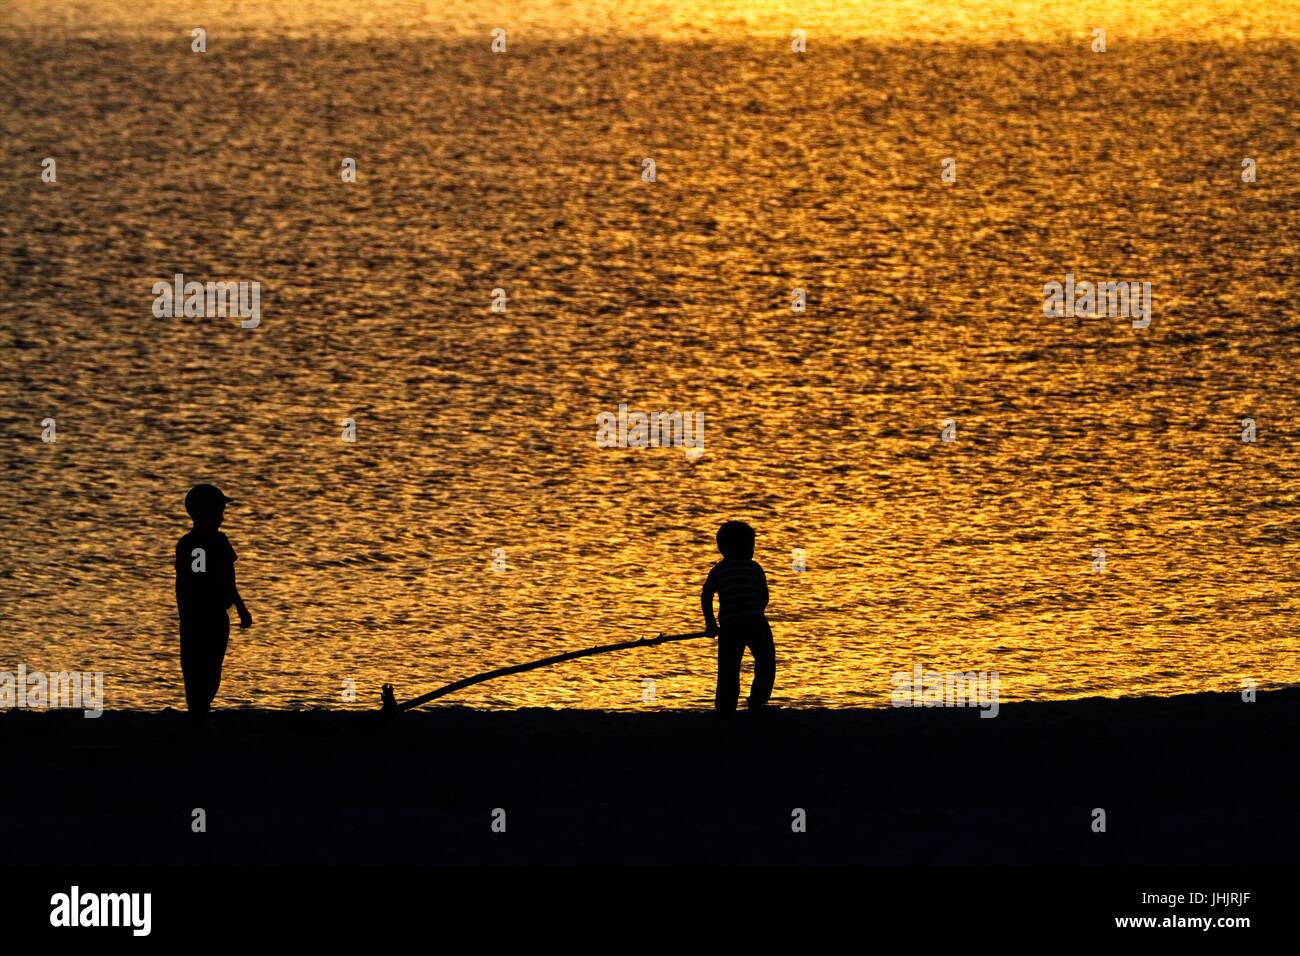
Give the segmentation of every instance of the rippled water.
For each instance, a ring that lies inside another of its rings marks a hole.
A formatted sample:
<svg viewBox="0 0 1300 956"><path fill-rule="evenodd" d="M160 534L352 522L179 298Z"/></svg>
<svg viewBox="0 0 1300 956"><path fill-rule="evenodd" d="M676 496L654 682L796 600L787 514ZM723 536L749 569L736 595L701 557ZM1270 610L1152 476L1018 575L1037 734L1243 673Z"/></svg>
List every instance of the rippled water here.
<svg viewBox="0 0 1300 956"><path fill-rule="evenodd" d="M941 3L814 7L808 54L789 52L789 16L779 4L710 3L697 8L542 3L368 4L360 21L343 5L213 5L207 55L189 52L190 11L174 2L18 7L0 16L1 439L0 668L105 670L110 708L181 705L171 562L189 484L213 479L241 502L226 517L255 629L234 633L219 706L373 706L385 680L405 697L481 670L574 648L698 626L698 592L721 520L744 517L757 527L778 650L777 702L792 706L882 705L896 669L998 670L1004 699L1169 693L1300 681L1295 635L1300 531L1298 336L1300 50L1295 6L1114 4L1107 52L1090 52L1088 11L1062 5ZM600 657L486 684L446 699L477 706L704 707L714 671L710 641ZM1155 314L1145 330L1121 318L1044 318L1042 284L1070 272L1082 279L1151 281ZM262 321L154 318L152 284L174 275L262 282ZM597 448L595 416L618 408L705 413L705 453ZM486 32L514 12L508 54L491 54ZM340 182L342 157L357 158L359 182ZM44 156L57 158L57 184L39 181ZM1258 183L1241 182L1242 158L1257 159ZM957 159L957 183L940 181L943 158ZM1240 441L1243 417L1257 420L1258 441ZM790 311L793 288L807 289L807 312ZM57 419L57 443L40 441L44 418ZM508 312L490 311L495 287L507 290ZM641 181L643 158L656 160L657 183ZM343 418L356 420L356 443L340 440Z"/></svg>

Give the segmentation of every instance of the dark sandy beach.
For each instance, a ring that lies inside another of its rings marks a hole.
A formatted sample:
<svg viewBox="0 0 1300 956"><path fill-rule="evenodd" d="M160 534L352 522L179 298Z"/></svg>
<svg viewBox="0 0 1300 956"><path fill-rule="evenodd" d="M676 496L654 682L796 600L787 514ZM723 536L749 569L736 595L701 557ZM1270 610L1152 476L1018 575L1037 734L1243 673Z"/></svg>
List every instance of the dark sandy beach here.
<svg viewBox="0 0 1300 956"><path fill-rule="evenodd" d="M705 713L487 712L452 709L408 713L383 726L376 715L333 712L218 712L210 738L192 739L183 713L116 712L91 720L74 713L11 712L0 718L0 752L8 771L0 827L0 864L416 863L1254 864L1295 862L1300 850L1300 782L1293 751L1300 724L1300 689L1287 689L1246 704L1235 694L1004 705L997 719L980 719L976 710L789 711L724 723ZM807 833L791 832L794 808L807 811ZM207 833L191 832L192 809L207 813ZM1092 810L1107 813L1107 833L1092 832ZM490 828L495 807L506 812L506 833Z"/></svg>

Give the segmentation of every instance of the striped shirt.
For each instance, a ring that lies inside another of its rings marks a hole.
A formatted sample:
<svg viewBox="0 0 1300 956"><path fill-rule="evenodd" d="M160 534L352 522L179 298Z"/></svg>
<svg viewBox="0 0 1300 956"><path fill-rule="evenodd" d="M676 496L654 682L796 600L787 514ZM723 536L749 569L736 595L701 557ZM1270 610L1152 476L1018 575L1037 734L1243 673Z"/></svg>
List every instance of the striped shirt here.
<svg viewBox="0 0 1300 956"><path fill-rule="evenodd" d="M708 575L704 587L706 593L717 593L719 600L719 623L736 618L762 614L768 603L768 590L764 573L760 565L751 559L724 559L713 566Z"/></svg>

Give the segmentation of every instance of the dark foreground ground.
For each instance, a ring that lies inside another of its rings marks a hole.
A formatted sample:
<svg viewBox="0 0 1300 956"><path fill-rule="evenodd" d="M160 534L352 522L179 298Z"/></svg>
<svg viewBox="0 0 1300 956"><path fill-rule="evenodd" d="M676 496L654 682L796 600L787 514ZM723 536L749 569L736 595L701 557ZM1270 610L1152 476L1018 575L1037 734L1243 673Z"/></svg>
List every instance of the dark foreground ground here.
<svg viewBox="0 0 1300 956"><path fill-rule="evenodd" d="M76 714L13 712L0 716L0 757L6 772L0 803L0 863L667 863L1293 863L1300 859L1300 775L1297 771L1300 689L1288 689L1244 704L1236 694L1004 705L997 719L980 719L976 710L790 711L724 723L702 713L482 712L454 709L409 713L382 727L377 717L355 713L233 711L216 714L211 738L192 739L183 714L107 713L95 721ZM807 811L807 833L791 832L793 809ZM207 833L190 829L194 807L207 811ZM1107 832L1091 830L1093 808L1106 810ZM506 833L491 832L493 809L505 809Z"/></svg>

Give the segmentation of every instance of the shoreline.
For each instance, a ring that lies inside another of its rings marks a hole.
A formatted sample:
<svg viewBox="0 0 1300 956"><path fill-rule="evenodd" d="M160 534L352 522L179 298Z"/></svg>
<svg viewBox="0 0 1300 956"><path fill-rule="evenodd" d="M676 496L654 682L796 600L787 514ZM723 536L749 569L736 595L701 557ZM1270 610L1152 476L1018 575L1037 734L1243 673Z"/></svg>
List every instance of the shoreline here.
<svg viewBox="0 0 1300 956"><path fill-rule="evenodd" d="M979 708L792 709L722 720L707 711L478 711L455 706L411 711L385 723L377 712L217 710L210 735L194 737L183 712L108 711L92 720L74 711L0 713L0 752L18 785L7 788L0 828L0 864L55 864L824 863L835 864L1284 864L1300 857L1300 776L1292 753L1300 726L1300 688L1286 688L1244 703L1238 693L1006 703L995 719L981 719ZM206 833L191 829L196 808L206 814ZM1106 813L1106 832L1092 831L1097 808ZM806 832L793 829L801 810Z"/></svg>

